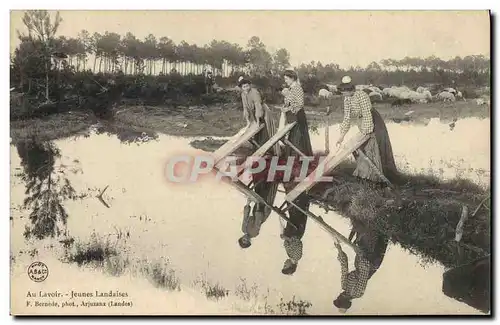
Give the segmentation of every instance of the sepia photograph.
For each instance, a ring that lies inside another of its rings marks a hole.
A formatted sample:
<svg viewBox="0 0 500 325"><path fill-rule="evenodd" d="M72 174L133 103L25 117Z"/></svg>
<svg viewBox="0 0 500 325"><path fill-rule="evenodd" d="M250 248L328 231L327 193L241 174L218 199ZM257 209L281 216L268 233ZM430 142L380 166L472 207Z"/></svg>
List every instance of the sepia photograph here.
<svg viewBox="0 0 500 325"><path fill-rule="evenodd" d="M46 10L10 10L9 88L10 106L10 314L14 316L68 315L213 316L492 316L491 308L491 179L491 11L485 10Z"/></svg>

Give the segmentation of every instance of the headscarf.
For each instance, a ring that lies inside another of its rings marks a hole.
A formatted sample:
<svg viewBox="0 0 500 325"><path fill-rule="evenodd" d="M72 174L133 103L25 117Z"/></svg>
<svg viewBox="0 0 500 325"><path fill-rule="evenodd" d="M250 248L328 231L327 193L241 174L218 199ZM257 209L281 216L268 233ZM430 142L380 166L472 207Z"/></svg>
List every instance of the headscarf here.
<svg viewBox="0 0 500 325"><path fill-rule="evenodd" d="M296 81L299 86L301 86L300 78L299 78L298 74L295 70L294 68L290 67L286 69L285 70L285 74L286 72L290 72L292 73L297 77Z"/></svg>

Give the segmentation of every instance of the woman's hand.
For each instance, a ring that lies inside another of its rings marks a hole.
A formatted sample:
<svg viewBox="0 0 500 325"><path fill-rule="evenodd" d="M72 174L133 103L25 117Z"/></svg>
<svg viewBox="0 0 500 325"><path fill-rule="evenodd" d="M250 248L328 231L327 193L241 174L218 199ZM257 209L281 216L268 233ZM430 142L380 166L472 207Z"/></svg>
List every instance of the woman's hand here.
<svg viewBox="0 0 500 325"><path fill-rule="evenodd" d="M336 146L339 147L342 143L344 139L344 136L340 136L336 143Z"/></svg>
<svg viewBox="0 0 500 325"><path fill-rule="evenodd" d="M292 109L288 106L283 106L280 108L283 113L285 113L291 110Z"/></svg>
<svg viewBox="0 0 500 325"><path fill-rule="evenodd" d="M335 243L334 244L336 248L340 251L342 251L342 248L338 239L336 238L334 239Z"/></svg>
<svg viewBox="0 0 500 325"><path fill-rule="evenodd" d="M337 258L340 263L341 261L341 263L347 260L347 256L346 253L341 250L339 250Z"/></svg>

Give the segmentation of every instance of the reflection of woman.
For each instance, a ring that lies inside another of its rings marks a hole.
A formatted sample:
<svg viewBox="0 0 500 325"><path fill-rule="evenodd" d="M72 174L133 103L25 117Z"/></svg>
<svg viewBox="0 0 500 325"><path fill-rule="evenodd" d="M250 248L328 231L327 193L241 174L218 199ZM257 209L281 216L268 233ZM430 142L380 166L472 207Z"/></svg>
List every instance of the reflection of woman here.
<svg viewBox="0 0 500 325"><path fill-rule="evenodd" d="M284 76L284 78L289 90L283 92L285 99L285 104L282 109L285 114L286 123L297 122L296 126L292 129L288 136L288 140L305 155L310 157L313 155L306 116L304 110L304 92L298 81L298 75L292 70L286 70ZM292 206L288 211L290 220L298 229L287 223L283 233L284 245L289 258L285 261L282 271L283 274L293 274L297 267L298 262L302 256L303 245L301 240L304 234L307 221L307 216L299 210ZM309 210L309 199L304 192L293 202L304 211ZM293 156L298 157L299 155L289 146L285 146L284 153L285 157ZM289 183L284 185L287 193L294 189Z"/></svg>
<svg viewBox="0 0 500 325"><path fill-rule="evenodd" d="M265 127L258 133L253 138L259 146L264 144L271 137L275 134L276 130L275 124L270 109L266 104L262 102L261 97L258 90L252 86L250 81L240 76L239 81L239 86L242 90L241 96L243 105L243 114L247 124L247 128L253 123L264 123ZM239 239L239 243L242 248L248 248L251 244L251 238L256 237L259 233L261 224L265 221L271 212L271 209L267 208L264 204L258 203L254 205L251 215L248 204L245 208L245 212L242 229L244 235ZM254 191L272 205L275 199L277 191L278 183L262 181L256 185ZM271 150L271 154L275 154L279 155L279 147L277 143Z"/></svg>
<svg viewBox="0 0 500 325"><path fill-rule="evenodd" d="M394 159L391 143L386 126L380 114L373 108L369 97L364 91L356 90L349 76L345 76L338 88L344 97L344 118L340 128L341 134L337 142L337 146L341 144L350 128L352 122L356 122L361 133L370 135L370 139L360 148L364 153L389 180L398 174ZM353 175L376 182L381 181L378 175L363 158L359 160L357 156L357 167Z"/></svg>
<svg viewBox="0 0 500 325"><path fill-rule="evenodd" d="M357 236L354 242L365 254L356 254L354 264L356 269L350 272L348 271L348 261L346 253L342 251L340 244L336 243L338 251L338 259L341 264L341 281L342 293L335 299L333 303L339 310L339 312L344 313L352 306L352 299L363 297L368 281L379 268L384 258L388 246L389 238L374 229L365 227L357 223L353 230Z"/></svg>

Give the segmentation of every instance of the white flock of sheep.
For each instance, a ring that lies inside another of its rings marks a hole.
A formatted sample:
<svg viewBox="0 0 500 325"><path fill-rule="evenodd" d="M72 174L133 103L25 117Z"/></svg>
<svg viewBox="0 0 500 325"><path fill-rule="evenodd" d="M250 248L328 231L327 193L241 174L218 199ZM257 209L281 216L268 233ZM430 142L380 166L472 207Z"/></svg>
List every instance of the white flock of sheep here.
<svg viewBox="0 0 500 325"><path fill-rule="evenodd" d="M426 103L433 101L454 102L457 100L465 100L461 92L453 88L447 88L433 96L428 88L423 87L419 87L413 90L406 86L393 86L389 88L380 89L379 87L368 85L356 85L356 90L362 90L368 93L369 97L375 100L382 100L383 97L386 97L403 100L409 100L413 103ZM332 94L337 92L337 87L331 84L327 84L329 91L325 89L321 89L318 95L321 97L330 97ZM484 97L476 99L477 105L491 104L489 98Z"/></svg>

